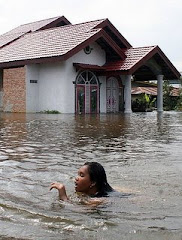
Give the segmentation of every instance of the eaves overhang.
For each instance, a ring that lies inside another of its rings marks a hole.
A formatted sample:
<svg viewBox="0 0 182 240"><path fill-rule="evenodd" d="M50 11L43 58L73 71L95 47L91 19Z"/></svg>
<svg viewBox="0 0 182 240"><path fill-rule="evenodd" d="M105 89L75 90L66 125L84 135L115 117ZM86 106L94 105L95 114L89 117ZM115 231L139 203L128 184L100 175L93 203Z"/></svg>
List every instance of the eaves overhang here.
<svg viewBox="0 0 182 240"><path fill-rule="evenodd" d="M92 36L85 41L75 47L65 54L64 59L65 60L69 59L71 57L83 49L90 44L96 41L100 38L103 38L112 48L118 55L120 58L124 60L126 57L123 50L119 47L118 46L112 39L104 30L100 29L97 33Z"/></svg>
<svg viewBox="0 0 182 240"><path fill-rule="evenodd" d="M108 27L113 33L125 46L125 48L131 48L132 46L121 34L107 18L106 20L96 26L95 28L100 28L105 29L103 28Z"/></svg>
<svg viewBox="0 0 182 240"><path fill-rule="evenodd" d="M106 70L105 67L97 65L91 64L77 63L73 63L74 68L75 66L76 71L88 70L96 72L104 72Z"/></svg>
<svg viewBox="0 0 182 240"><path fill-rule="evenodd" d="M0 68L10 68L23 66L31 64L37 64L46 63L50 63L55 62L62 61L64 60L63 56L53 56L53 57L37 58L32 59L20 60L8 62L0 63Z"/></svg>

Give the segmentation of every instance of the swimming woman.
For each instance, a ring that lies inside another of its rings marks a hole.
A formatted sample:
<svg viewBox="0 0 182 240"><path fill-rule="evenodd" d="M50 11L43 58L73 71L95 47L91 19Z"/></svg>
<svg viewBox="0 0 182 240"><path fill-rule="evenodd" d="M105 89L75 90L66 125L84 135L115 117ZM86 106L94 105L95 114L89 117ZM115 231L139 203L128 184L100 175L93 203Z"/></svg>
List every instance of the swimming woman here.
<svg viewBox="0 0 182 240"><path fill-rule="evenodd" d="M107 177L105 171L103 167L100 163L94 162L87 162L78 170L78 175L75 179L75 192L79 192L91 197L104 197L108 196L108 193L114 191L112 187L108 184L107 179ZM52 183L50 189L50 190L54 188L58 190L59 194L59 199L65 201L69 200L69 199L66 192L65 186L61 183Z"/></svg>

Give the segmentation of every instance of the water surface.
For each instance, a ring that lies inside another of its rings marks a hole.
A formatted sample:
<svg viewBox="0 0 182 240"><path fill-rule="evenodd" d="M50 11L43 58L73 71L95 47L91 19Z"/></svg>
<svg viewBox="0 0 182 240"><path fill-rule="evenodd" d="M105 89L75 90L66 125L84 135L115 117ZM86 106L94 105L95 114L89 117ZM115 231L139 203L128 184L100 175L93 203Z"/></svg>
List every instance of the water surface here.
<svg viewBox="0 0 182 240"><path fill-rule="evenodd" d="M76 116L71 114L48 115L44 114L10 114L0 113L0 239L63 239L67 240L74 239L132 239L153 240L182 239L182 124L182 113L168 112L161 114L153 113L141 113L110 115L80 115ZM115 188L122 192L132 194L127 197L109 197L104 204L94 207L81 204L74 192L74 181L78 168L86 161L98 161L104 166L108 176L109 183ZM59 202L56 190L49 191L50 183L55 181L63 182L66 186L68 194L72 198L72 203Z"/></svg>

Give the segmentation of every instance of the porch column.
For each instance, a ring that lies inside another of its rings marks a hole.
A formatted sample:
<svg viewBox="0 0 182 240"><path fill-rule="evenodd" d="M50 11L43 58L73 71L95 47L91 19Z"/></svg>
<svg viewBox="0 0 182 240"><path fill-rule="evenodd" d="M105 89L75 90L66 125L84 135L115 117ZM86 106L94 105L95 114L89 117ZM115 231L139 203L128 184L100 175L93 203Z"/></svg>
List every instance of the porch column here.
<svg viewBox="0 0 182 240"><path fill-rule="evenodd" d="M163 75L157 75L157 111L159 112L163 112Z"/></svg>
<svg viewBox="0 0 182 240"><path fill-rule="evenodd" d="M124 94L125 104L124 108L125 108L124 112L126 113L130 113L132 112L131 105L131 79L132 75L126 75L125 79L125 83Z"/></svg>

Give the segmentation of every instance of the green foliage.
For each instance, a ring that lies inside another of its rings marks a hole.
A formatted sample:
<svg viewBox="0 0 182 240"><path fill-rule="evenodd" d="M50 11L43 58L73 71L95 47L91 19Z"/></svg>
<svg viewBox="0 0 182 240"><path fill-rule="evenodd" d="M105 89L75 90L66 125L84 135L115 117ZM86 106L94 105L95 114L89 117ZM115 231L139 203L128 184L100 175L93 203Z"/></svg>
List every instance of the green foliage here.
<svg viewBox="0 0 182 240"><path fill-rule="evenodd" d="M133 111L148 111L148 110L152 111L154 107L156 99L157 98L154 98L151 96L144 93L145 94L140 94L137 99L132 102L132 107Z"/></svg>
<svg viewBox="0 0 182 240"><path fill-rule="evenodd" d="M163 104L164 110L168 111L173 110L175 110L179 100L179 97L173 97L172 94L173 87L170 85L168 80L166 80L165 82L164 80L163 89Z"/></svg>
<svg viewBox="0 0 182 240"><path fill-rule="evenodd" d="M176 109L178 111L182 111L182 90L181 88L179 97L177 103L175 110Z"/></svg>
<svg viewBox="0 0 182 240"><path fill-rule="evenodd" d="M154 104L156 100L156 98L152 98L152 96L151 95L143 94L143 103L145 104L146 108L150 108L154 107Z"/></svg>
<svg viewBox="0 0 182 240"><path fill-rule="evenodd" d="M180 78L180 82L181 86L179 98L176 106L176 110L178 111L182 111L182 75Z"/></svg>
<svg viewBox="0 0 182 240"><path fill-rule="evenodd" d="M56 110L46 110L40 113L51 114L60 114L60 112Z"/></svg>

